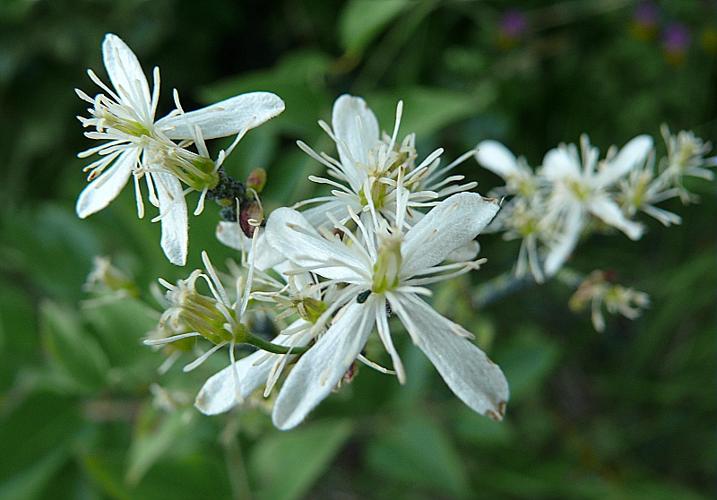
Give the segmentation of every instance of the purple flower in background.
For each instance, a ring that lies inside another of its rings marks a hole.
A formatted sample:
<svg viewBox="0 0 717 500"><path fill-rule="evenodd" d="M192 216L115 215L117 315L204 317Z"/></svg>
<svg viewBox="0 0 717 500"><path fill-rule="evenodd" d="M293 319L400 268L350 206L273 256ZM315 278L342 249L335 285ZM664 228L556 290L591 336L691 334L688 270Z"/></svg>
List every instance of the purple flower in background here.
<svg viewBox="0 0 717 500"><path fill-rule="evenodd" d="M639 3L635 9L633 17L635 24L645 28L654 28L658 24L660 11L658 6L653 1L644 1Z"/></svg>
<svg viewBox="0 0 717 500"><path fill-rule="evenodd" d="M499 24L499 43L506 48L508 48L512 46L525 35L528 27L528 20L523 12L515 9L513 9L504 13L501 18Z"/></svg>
<svg viewBox="0 0 717 500"><path fill-rule="evenodd" d="M674 63L681 63L686 53L690 46L692 37L688 27L680 23L674 22L667 26L663 33L662 41L665 54L669 62Z"/></svg>
<svg viewBox="0 0 717 500"><path fill-rule="evenodd" d="M631 25L631 33L637 38L643 40L653 39L657 32L660 15L660 9L653 1L646 0L639 3L634 10Z"/></svg>

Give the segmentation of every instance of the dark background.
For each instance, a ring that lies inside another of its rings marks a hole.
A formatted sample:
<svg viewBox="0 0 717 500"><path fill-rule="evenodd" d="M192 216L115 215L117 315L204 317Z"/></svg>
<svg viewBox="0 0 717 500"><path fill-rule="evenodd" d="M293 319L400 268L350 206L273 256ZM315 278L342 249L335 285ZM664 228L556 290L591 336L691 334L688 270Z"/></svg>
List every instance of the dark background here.
<svg viewBox="0 0 717 500"><path fill-rule="evenodd" d="M422 156L441 145L452 159L486 138L499 139L537 166L546 150L586 132L603 151L640 133L653 134L661 152L659 125L689 129L709 141L717 130L716 110L717 4L712 1L674 0L654 3L655 20L640 19L637 2L608 0L546 2L357 0L351 1L50 1L6 0L0 4L0 297L0 498L263 498L699 498L713 495L717 458L715 380L716 192L714 182L689 183L702 202L685 206L674 200L664 206L683 215L684 225L667 229L649 219L647 236L635 243L617 233L585 240L568 265L584 274L596 269L614 270L620 282L650 293L653 305L636 321L610 317L604 334L592 330L588 314L572 314L566 306L572 290L557 282L527 289L478 312L471 308L469 298L480 284L512 268L519 248L492 235L480 238L488 263L473 277L455 280L436 289L435 307L477 334L477 341L506 371L512 394L505 422L497 424L472 413L450 394L428 362L399 334L399 344L410 373L407 387L365 368L351 385L326 400L299 429L285 434L272 429L264 404L222 417L203 417L190 404L203 380L226 362L221 356L187 376L177 366L163 377L156 372L164 357L139 343L155 321L144 302L127 300L99 306L86 303L82 285L94 255L109 255L146 290L157 277L184 278L205 248L219 264L233 253L212 238L218 215L213 205L191 223L189 270L171 267L160 252L158 224L136 220L131 188L104 211L82 222L74 216L74 200L85 183L76 153L90 146L76 118L85 108L72 89L97 92L84 71L90 66L104 79L100 45L105 32L118 33L136 52L148 74L155 64L161 68L163 88L159 115L171 110L171 88L177 87L187 110L252 89L276 92L285 100L287 111L266 125L250 132L225 165L239 179L256 166L268 169L267 207L287 205L314 193L306 177L322 170L293 144L297 138L333 155L332 144L315 122L329 119L332 101L344 91L364 96L389 130L398 98L405 103L401 135L416 131ZM500 181L470 160L460 168L484 193ZM525 29L510 33L504 18L513 9L526 20ZM174 410L169 411L152 384L159 384Z"/></svg>

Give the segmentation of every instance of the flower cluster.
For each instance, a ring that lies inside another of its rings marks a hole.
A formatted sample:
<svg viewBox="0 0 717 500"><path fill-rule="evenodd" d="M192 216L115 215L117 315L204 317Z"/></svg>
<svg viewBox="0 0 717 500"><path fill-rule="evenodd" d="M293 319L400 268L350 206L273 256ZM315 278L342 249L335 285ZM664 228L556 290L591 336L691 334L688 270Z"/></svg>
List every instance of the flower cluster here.
<svg viewBox="0 0 717 500"><path fill-rule="evenodd" d="M336 145L337 156L318 152L299 140L298 147L328 170L325 176L310 176L310 180L329 189L325 194L265 214L259 195L267 179L264 170L255 170L244 183L231 178L221 164L246 132L282 112L285 104L274 94L255 91L194 111L185 113L174 91L175 110L155 121L159 98L159 71L155 69L152 93L136 56L117 36L107 35L103 45L104 60L114 91L90 71L90 77L105 92L93 98L78 90L78 95L92 106L81 124L92 129L86 136L103 142L79 155L100 157L87 167L90 183L77 200L77 214L83 218L109 205L132 176L140 218L144 210L141 182L144 178L150 203L158 208L162 227L162 248L171 262L184 266L188 249L187 193L199 192L198 215L207 197L222 206L216 237L238 253L223 273L215 268L206 252L202 252L203 266L175 283L159 280L165 291L156 295L164 310L145 343L167 353L162 373L188 352L197 354L183 369L192 371L221 349L228 351L229 365L206 380L194 403L199 410L210 415L226 412L258 393L271 400L273 423L282 430L296 427L330 393L351 380L361 364L395 377L403 385L407 376L395 340L397 322L432 363L451 390L471 409L498 421L503 418L510 392L502 371L473 343L471 333L434 310L430 303L432 285L479 269L486 260L478 257L477 236L486 228L523 240L516 270L521 275L531 271L537 282L555 274L565 263L583 234L608 226L638 240L645 228L633 218L642 211L667 225L680 222L679 217L655 205L669 198L693 199L683 182L686 176L711 178L714 159L704 159L711 147L687 131L672 137L666 129L667 157L655 163L652 138L640 135L619 150L612 148L602 160L584 136L579 147L562 145L546 154L542 167L534 170L496 141L486 141L445 165L440 148L419 160L415 135L398 138L404 103L399 101L391 134L382 132L376 117L363 99L345 94L335 101L330 124L318 122ZM601 273L584 282L572 302L577 309L590 302L598 330L604 325L600 307L633 318L648 301L644 294L610 284ZM93 292L135 297L140 293L129 278L103 258L88 283ZM490 199L471 191L477 186L453 170L473 155L484 166L507 181ZM230 147L212 159L204 140L236 136ZM385 363L375 357L368 343L385 349ZM241 358L241 344L253 346L254 351ZM511 198L501 206L499 196Z"/></svg>
<svg viewBox="0 0 717 500"><path fill-rule="evenodd" d="M262 386L267 397L284 372L288 371L273 408L273 422L284 430L295 426L362 363L405 382L406 376L390 327L390 318L395 315L418 347L428 356L448 385L471 409L495 419L502 418L508 397L508 385L500 369L470 340L472 334L433 310L423 298L431 295L428 285L477 269L485 259L478 259L475 238L499 211L498 202L467 191L474 183L458 184L462 176L444 176L457 162L440 167L440 149L417 164L413 135L398 143L396 139L401 112L400 103L392 136L380 136L376 117L360 97L342 96L335 102L331 126L321 123L337 145L339 160L315 152L301 142L299 146L328 167L331 178L312 178L335 188L329 195L304 202L300 206L315 205L302 212L293 207L273 210L264 227L254 232L250 240L236 223L221 223L218 231L223 241L243 250L244 264L236 266L234 282L243 283L244 291L231 297L205 256L205 271L196 271L176 285L165 283L169 305L162 322L167 331L147 343L164 344L200 336L214 345L184 369L192 369L214 351L229 345L231 357L235 343L247 342L263 349L238 361L211 377L197 396L196 406L207 415L227 411ZM366 357L364 349L374 331L393 365L389 369ZM282 327L273 340L265 340L251 331L268 316ZM197 293L197 280L205 281L210 294Z"/></svg>
<svg viewBox="0 0 717 500"><path fill-rule="evenodd" d="M690 132L682 131L674 136L663 126L667 155L657 162L652 137L641 135L634 138L620 149L612 147L602 159L598 150L591 145L587 136L583 135L579 146L562 144L546 154L540 167L532 170L523 158L516 158L504 145L492 140L481 142L476 148L476 159L480 165L503 178L506 183L493 194L510 198L488 230L503 232L505 239L522 239L515 273L520 276L530 271L536 281L541 282L557 273L573 252L581 237L591 232L617 229L633 240L640 239L646 227L634 218L641 212L656 219L666 226L682 222L679 216L656 205L677 196L685 203L695 198L684 185L685 177L698 177L712 181L714 174L707 168L717 165L717 157L705 158L712 147Z"/></svg>

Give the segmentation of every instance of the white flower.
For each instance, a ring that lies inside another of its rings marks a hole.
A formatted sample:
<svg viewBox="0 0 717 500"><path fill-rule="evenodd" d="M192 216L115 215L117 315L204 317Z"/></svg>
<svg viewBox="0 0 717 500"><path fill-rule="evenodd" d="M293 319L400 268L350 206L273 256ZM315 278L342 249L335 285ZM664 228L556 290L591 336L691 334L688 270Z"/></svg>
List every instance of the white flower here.
<svg viewBox="0 0 717 500"><path fill-rule="evenodd" d="M527 164L524 158L517 158L501 143L491 140L486 140L478 144L475 151L475 157L479 164L504 179L507 184L496 194L520 195L527 198L532 197L536 192L540 184L540 179Z"/></svg>
<svg viewBox="0 0 717 500"><path fill-rule="evenodd" d="M674 135L671 134L667 125L662 125L661 130L667 149L667 159L664 173L678 189L683 203L688 201L694 197L684 188L682 180L685 177L696 177L711 181L714 177L714 172L707 167L717 167L717 156L705 158L712 148L711 142L705 142L690 131L681 131Z"/></svg>
<svg viewBox="0 0 717 500"><path fill-rule="evenodd" d="M639 210L654 218L666 226L674 224L680 224L682 219L679 215L655 206L659 203L682 194L680 188L673 186L671 174L664 172L656 177L654 166L654 155L650 154L647 161L633 169L627 178L620 181L619 186L620 190L619 198L628 216L633 217Z"/></svg>
<svg viewBox="0 0 717 500"><path fill-rule="evenodd" d="M182 182L192 189L204 192L215 186L218 179L216 170L223 159L223 152L216 162L209 158L202 140L233 135L240 135L284 111L284 103L274 94L259 92L241 95L195 111L184 113L179 109L154 122L159 96L159 70L155 67L152 93L137 57L119 37L108 33L103 43L103 60L114 91L107 86L89 69L88 75L104 92L92 98L80 90L76 91L80 98L92 105L89 118L79 117L84 127L95 127L94 131L84 133L87 137L104 142L79 154L82 158L98 154L100 158L85 167L90 183L79 196L76 206L77 216L84 218L104 208L114 199L133 175L139 216L143 217L144 209L139 180L145 176L151 203L159 208L159 218L162 222L162 247L171 262L182 266L186 262L187 244L187 211ZM193 153L175 144L173 140L184 140L184 147L196 142L201 154Z"/></svg>
<svg viewBox="0 0 717 500"><path fill-rule="evenodd" d="M611 196L610 189L636 166L643 162L653 147L652 139L645 135L637 136L630 141L616 154L609 154L607 159L598 163L598 150L590 146L587 136L583 135L581 139L581 157L575 145L562 145L548 152L544 158L541 175L553 184L548 204L547 221L559 228L558 236L552 245L545 262L545 273L552 276L562 265L574 248L589 216L593 215L607 224L621 230L633 240L641 238L643 229L641 225L628 219Z"/></svg>
<svg viewBox="0 0 717 500"><path fill-rule="evenodd" d="M479 164L504 179L506 184L490 193L497 196L509 195L513 197L502 208L496 217L487 228L488 232L504 231L504 240L522 239L515 270L516 276L523 277L529 270L536 281L541 284L544 280L539 249L542 242L549 239L552 226L543 221L546 205L545 195L548 187L545 181L530 168L524 158L518 158L503 145L497 141L487 140L477 144L475 157Z"/></svg>
<svg viewBox="0 0 717 500"><path fill-rule="evenodd" d="M570 307L574 310L579 311L585 308L589 303L591 307L591 320L596 331L603 332L606 326L602 309L603 305L610 314L620 314L629 319L633 320L640 316L642 310L650 305L649 295L643 292L612 283L607 272L596 270L586 277L580 285L570 300Z"/></svg>
<svg viewBox="0 0 717 500"><path fill-rule="evenodd" d="M162 335L149 338L143 343L153 346L159 346L191 338L202 337L214 345L183 368L185 372L191 371L200 365L214 353L225 346L229 347L230 366L235 364L234 349L236 344L244 342L248 334L245 315L249 301L249 295L252 288L254 268L250 261L247 276L237 276L234 284L233 295L229 294L210 261L206 252L201 252L205 270L195 269L187 279L180 280L174 285L162 279L158 281L166 288L165 301L168 307L161 316L157 331ZM209 293L202 291L197 285L203 281Z"/></svg>
<svg viewBox="0 0 717 500"><path fill-rule="evenodd" d="M248 256L251 252L251 239L246 236L242 230L238 222L222 221L218 223L215 234L218 240L223 244L231 248L239 251ZM259 227L255 229L258 232L256 246L256 255L254 258L256 268L263 271L273 268L285 261L284 256L269 245L265 237L264 229Z"/></svg>
<svg viewBox="0 0 717 500"><path fill-rule="evenodd" d="M309 273L288 275L286 284L280 283L267 274L258 273L258 278L270 291L263 292L257 291L252 294L252 300L273 305L276 312L281 311L275 318L275 322L286 316L300 316L280 332L271 342L276 345L290 348L289 354L275 353L259 350L216 373L207 380L196 397L195 405L203 414L212 415L226 412L247 398L261 386L265 385L264 396L268 396L288 363L296 357L290 350L304 347L313 339L317 332L323 332L323 326L328 320L335 309L322 300L322 287L311 286L312 280Z"/></svg>
<svg viewBox="0 0 717 500"><path fill-rule="evenodd" d="M294 207L315 204L319 204L303 212L305 216L314 226L329 225L332 218L339 220L348 220L347 206L359 215L374 211L390 220L395 212L397 180L400 172L403 177L403 185L411 191L407 205L412 208L436 205L438 199L476 187L476 182L457 186L453 183L464 179L463 175L443 176L471 155L471 151L445 167L439 168L442 149L435 150L416 166L415 136L411 133L400 143L397 139L403 108L402 102L398 103L394 128L391 136L381 135L377 118L362 98L343 94L334 103L332 115L332 128L322 121L318 122L336 144L339 157L339 161L323 153L319 154L300 140L297 144L307 154L327 167L329 178L313 176L309 180L334 187L330 195L307 200ZM407 223L415 223L410 212Z"/></svg>
<svg viewBox="0 0 717 500"><path fill-rule="evenodd" d="M344 240L332 233L320 234L301 213L285 208L274 211L266 224L269 242L299 268L312 271L330 282L344 285L334 303L345 304L337 314L331 327L298 361L284 383L273 410L273 421L281 430L297 426L313 408L332 391L361 352L374 326L393 363L393 367L400 381L405 381L405 373L390 334L387 316L387 304L396 313L414 342L430 359L451 389L472 409L496 419L502 418L508 396L507 382L499 368L467 338L470 333L437 313L418 296L431 293L423 286L476 269L480 261L441 264L450 253L472 241L498 211L498 204L473 193L456 194L440 203L404 234L403 230L408 194L402 189L397 199L396 223L390 228L382 224L372 230L367 229L357 215L351 213L351 220L358 227L356 235L340 222L336 226Z"/></svg>

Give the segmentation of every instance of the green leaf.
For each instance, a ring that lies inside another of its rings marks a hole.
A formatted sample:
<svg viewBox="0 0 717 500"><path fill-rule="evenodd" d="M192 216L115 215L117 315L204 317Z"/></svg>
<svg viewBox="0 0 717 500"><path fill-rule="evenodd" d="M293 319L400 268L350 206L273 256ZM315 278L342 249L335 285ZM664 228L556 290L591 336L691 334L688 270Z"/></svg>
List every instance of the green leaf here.
<svg viewBox="0 0 717 500"><path fill-rule="evenodd" d="M201 93L202 100L208 103L227 98L243 93L259 90L274 92L286 102L286 110L280 115L261 127L262 132L272 130L275 136L279 131L284 131L293 136L305 137L319 131L316 121L321 115L321 110L325 108L330 100L324 81L329 68L330 60L324 53L312 50L301 50L290 53L279 61L277 65L270 69L251 72L228 78L204 88ZM232 156L238 154L249 154L240 145ZM249 131L247 137L254 135L256 131Z"/></svg>
<svg viewBox="0 0 717 500"><path fill-rule="evenodd" d="M5 456L0 462L0 498L28 498L39 494L40 490L67 458L71 444L82 428L82 422L77 413L75 400L45 392L35 392L19 404L8 396L3 402L4 415L0 419L0 440Z"/></svg>
<svg viewBox="0 0 717 500"><path fill-rule="evenodd" d="M342 12L339 21L340 38L342 45L347 52L358 53L362 51L380 34L382 30L411 3L407 0L352 0L347 3Z"/></svg>
<svg viewBox="0 0 717 500"><path fill-rule="evenodd" d="M454 432L460 437L462 442L473 444L481 447L490 446L506 446L512 443L516 437L516 433L511 420L505 420L501 422L497 422L476 413L471 410L467 407L458 402L456 403L461 405L459 409L455 411L456 417L456 421Z"/></svg>
<svg viewBox="0 0 717 500"><path fill-rule="evenodd" d="M517 401L530 395L535 396L543 384L550 371L555 367L559 358L560 351L554 340L544 335L537 330L530 328L522 331L511 340L509 344L499 351L496 356L496 361L503 370L510 385L511 401Z"/></svg>
<svg viewBox="0 0 717 500"><path fill-rule="evenodd" d="M279 433L266 437L257 444L251 456L250 466L259 488L258 499L289 500L303 498L311 486L325 471L331 461L351 435L352 427L348 421L324 421L305 426L291 432Z"/></svg>
<svg viewBox="0 0 717 500"><path fill-rule="evenodd" d="M19 500L40 498L44 488L48 482L65 462L69 454L67 448L57 448L52 450L46 455L38 460L28 468L0 483L0 500Z"/></svg>
<svg viewBox="0 0 717 500"><path fill-rule="evenodd" d="M176 444L177 439L183 435L189 433L189 426L192 422L193 409L185 411L176 411L172 413L150 416L153 425L140 425L132 443L129 453L128 467L126 477L129 484L134 485L138 483L153 464L161 458L163 454Z"/></svg>
<svg viewBox="0 0 717 500"><path fill-rule="evenodd" d="M367 102L377 114L384 129L389 130L393 125L397 101L404 100L404 106L400 136L410 133L415 133L419 138L428 136L453 123L479 114L496 99L496 90L493 84L486 81L476 86L472 92L467 92L417 86L395 89L389 92L382 92L370 95Z"/></svg>
<svg viewBox="0 0 717 500"><path fill-rule="evenodd" d="M462 459L449 437L441 427L426 417L416 415L400 421L399 425L393 426L377 436L369 446L367 453L368 464L380 478L388 478L411 485L432 489L437 493L458 496L464 496L468 491L468 482Z"/></svg>
<svg viewBox="0 0 717 500"><path fill-rule="evenodd" d="M158 312L152 310L143 302L131 299L124 299L85 308L81 311L90 325L95 329L114 365L124 366L130 364L144 354L151 354L152 350L141 344L141 339L156 325Z"/></svg>
<svg viewBox="0 0 717 500"><path fill-rule="evenodd" d="M60 375L75 384L75 388L85 391L97 390L104 385L109 367L109 362L104 352L95 338L85 331L75 313L50 301L46 301L41 304L40 311L41 330L45 348L50 357L50 364Z"/></svg>

